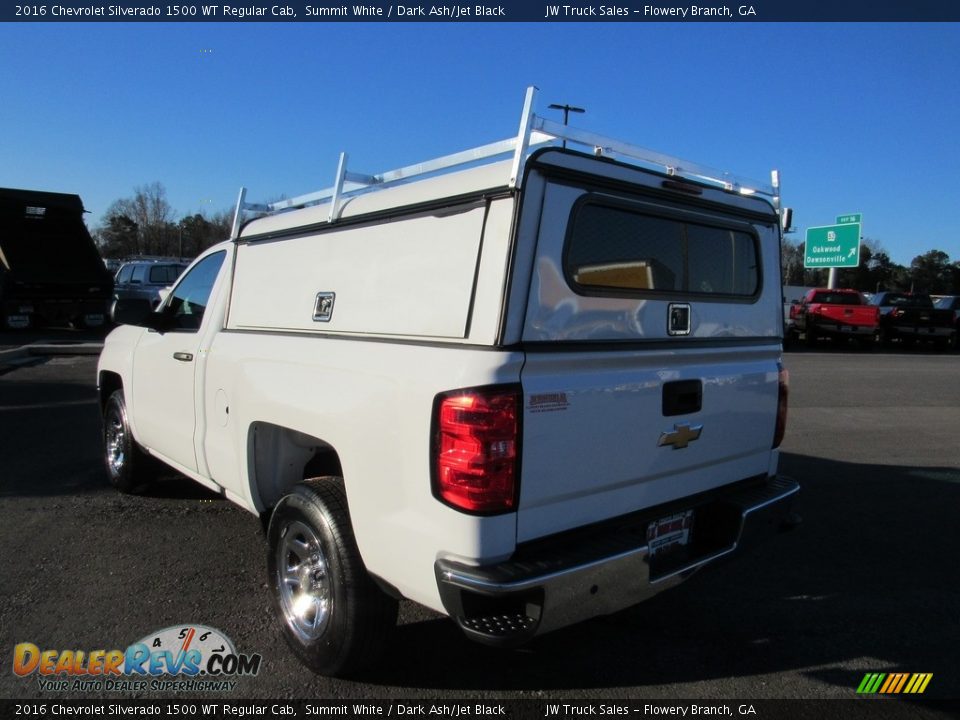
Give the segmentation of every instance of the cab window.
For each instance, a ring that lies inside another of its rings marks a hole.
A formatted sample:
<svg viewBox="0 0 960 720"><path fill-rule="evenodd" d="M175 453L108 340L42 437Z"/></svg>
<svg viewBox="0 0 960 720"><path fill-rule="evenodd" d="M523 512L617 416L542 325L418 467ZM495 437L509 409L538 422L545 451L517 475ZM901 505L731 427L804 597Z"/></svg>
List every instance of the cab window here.
<svg viewBox="0 0 960 720"><path fill-rule="evenodd" d="M212 290L226 253L221 251L204 258L186 274L172 291L163 311L173 317L176 330L195 331L199 329Z"/></svg>

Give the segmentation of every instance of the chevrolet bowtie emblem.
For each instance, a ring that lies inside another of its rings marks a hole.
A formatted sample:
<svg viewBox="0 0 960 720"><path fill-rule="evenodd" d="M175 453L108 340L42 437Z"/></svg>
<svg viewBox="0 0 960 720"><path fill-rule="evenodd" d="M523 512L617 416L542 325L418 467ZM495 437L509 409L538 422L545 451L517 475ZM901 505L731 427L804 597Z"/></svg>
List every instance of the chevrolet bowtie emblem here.
<svg viewBox="0 0 960 720"><path fill-rule="evenodd" d="M661 433L658 443L658 446L672 445L674 449L682 449L687 447L690 442L697 440L700 436L703 428L703 424L692 426L686 424L674 425L674 431Z"/></svg>

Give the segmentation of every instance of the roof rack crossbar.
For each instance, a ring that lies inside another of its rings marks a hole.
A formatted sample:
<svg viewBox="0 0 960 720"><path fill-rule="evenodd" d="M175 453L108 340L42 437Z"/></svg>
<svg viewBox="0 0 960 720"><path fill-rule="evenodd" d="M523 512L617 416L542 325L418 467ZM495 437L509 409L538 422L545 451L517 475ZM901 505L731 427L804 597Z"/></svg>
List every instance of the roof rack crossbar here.
<svg viewBox="0 0 960 720"><path fill-rule="evenodd" d="M764 183L734 176L729 173L667 155L653 150L561 124L543 117L536 117L533 128L550 136L591 147L596 155L616 155L663 169L671 175L691 178L719 186L727 190L736 191L746 190L770 196L774 196L774 187Z"/></svg>
<svg viewBox="0 0 960 720"><path fill-rule="evenodd" d="M595 156L614 156L665 172L669 175L694 180L744 194L761 194L773 198L774 206L779 209L779 185L776 179L770 185L736 177L727 173L628 143L566 125L538 116L533 112L537 88L531 85L526 92L517 136L373 175L358 173L347 170L347 153L341 153L334 182L331 187L292 198L269 203L246 203L246 188L242 188L236 206L231 237L237 239L246 213L270 214L325 202L330 202L328 221L332 223L339 219L344 200L350 197L474 163L490 162L511 152L512 158L508 187L518 188L522 181L524 165L533 146L559 141L567 141L591 148Z"/></svg>

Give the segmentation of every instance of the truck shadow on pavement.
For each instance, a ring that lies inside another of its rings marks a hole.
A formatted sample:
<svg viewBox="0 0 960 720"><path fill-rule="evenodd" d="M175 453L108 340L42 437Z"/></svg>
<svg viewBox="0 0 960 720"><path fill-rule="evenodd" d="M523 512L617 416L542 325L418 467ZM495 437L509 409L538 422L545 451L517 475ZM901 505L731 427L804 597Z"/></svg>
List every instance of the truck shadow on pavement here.
<svg viewBox="0 0 960 720"><path fill-rule="evenodd" d="M517 651L496 651L464 640L450 621L431 621L403 626L389 656L369 681L408 688L505 691L602 689L605 697L615 688L649 688L727 679L730 696L757 696L757 677L769 674L772 682L764 694L773 697L810 696L809 679L820 685L817 696L852 697L865 672L934 672L926 697L957 697L960 683L956 673L957 608L960 604L960 575L947 569L960 554L960 534L955 531L960 503L960 469L860 465L784 453L780 470L800 480L804 491L796 506L805 521L797 528L701 573L678 587L626 611L550 634ZM410 649L416 647L416 662L410 662Z"/></svg>
<svg viewBox="0 0 960 720"><path fill-rule="evenodd" d="M0 377L0 437L4 438L0 450L0 467L2 471L0 497L50 496L99 491L113 491L109 484L102 456L102 426L96 388L90 384L58 378L48 381ZM143 494L149 497L212 500L221 497L181 475L158 464L158 480ZM29 367L57 361L49 358L38 358Z"/></svg>

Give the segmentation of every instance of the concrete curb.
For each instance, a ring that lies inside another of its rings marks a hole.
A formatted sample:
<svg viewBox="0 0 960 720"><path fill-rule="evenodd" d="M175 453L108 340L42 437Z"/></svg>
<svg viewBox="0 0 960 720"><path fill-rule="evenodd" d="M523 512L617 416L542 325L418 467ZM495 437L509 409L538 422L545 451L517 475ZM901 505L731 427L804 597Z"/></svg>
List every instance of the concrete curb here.
<svg viewBox="0 0 960 720"><path fill-rule="evenodd" d="M99 354L103 348L103 343L38 343L29 345L25 347L29 355L35 356L62 355L90 355Z"/></svg>
<svg viewBox="0 0 960 720"><path fill-rule="evenodd" d="M102 343L79 343L38 343L0 351L0 368L15 366L28 362L35 357L82 355L96 355L100 353L103 347Z"/></svg>

